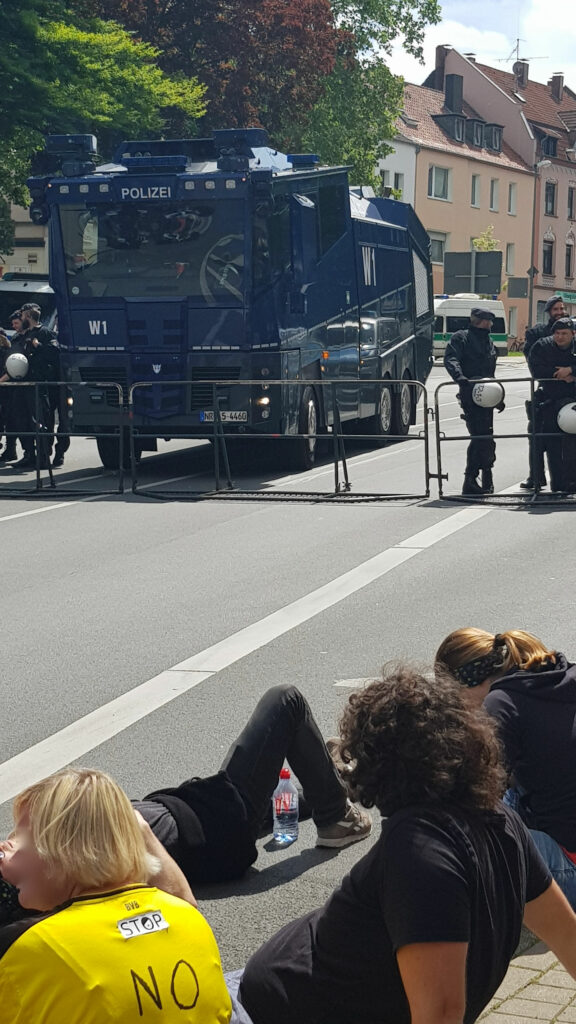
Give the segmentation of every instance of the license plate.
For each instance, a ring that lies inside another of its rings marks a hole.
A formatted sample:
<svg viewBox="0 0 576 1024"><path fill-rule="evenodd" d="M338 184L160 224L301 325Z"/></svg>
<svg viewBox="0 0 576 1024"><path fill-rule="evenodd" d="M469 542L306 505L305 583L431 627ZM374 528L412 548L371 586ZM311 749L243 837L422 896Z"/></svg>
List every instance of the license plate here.
<svg viewBox="0 0 576 1024"><path fill-rule="evenodd" d="M246 411L239 411L221 410L220 415L222 422L247 422L248 416ZM200 422L213 423L214 421L214 412L210 410L200 412Z"/></svg>

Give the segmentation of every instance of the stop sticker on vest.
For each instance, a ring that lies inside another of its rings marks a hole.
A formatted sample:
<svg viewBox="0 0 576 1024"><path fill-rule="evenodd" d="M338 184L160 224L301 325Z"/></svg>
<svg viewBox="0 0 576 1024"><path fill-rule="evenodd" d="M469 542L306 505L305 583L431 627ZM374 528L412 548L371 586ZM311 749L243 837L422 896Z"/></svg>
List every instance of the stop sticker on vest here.
<svg viewBox="0 0 576 1024"><path fill-rule="evenodd" d="M140 914L124 919L117 921L117 927L121 934L125 939L129 939L143 935L161 931L169 928L169 924L164 917L161 911L151 911L144 914Z"/></svg>

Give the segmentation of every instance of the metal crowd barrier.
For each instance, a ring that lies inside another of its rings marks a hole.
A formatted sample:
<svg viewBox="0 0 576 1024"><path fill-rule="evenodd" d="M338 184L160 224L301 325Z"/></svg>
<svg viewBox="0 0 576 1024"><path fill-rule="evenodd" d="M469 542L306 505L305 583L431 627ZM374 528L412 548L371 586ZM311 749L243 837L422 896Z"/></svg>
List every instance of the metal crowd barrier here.
<svg viewBox="0 0 576 1024"><path fill-rule="evenodd" d="M143 404L142 394L145 390L164 387L190 389L198 386L198 381L140 382L130 387L129 398L131 472L133 493L161 499L200 500L219 498L243 500L282 500L306 502L360 502L402 500L421 500L430 496L430 454L428 393L420 381L380 379L370 381L344 378L337 381L305 380L260 380L210 381L211 401L203 403L203 415L208 414L211 431L189 431L172 435L168 424L138 411ZM418 493L403 493L383 491L354 491L350 473L348 448L351 442L375 443L375 434L362 432L346 433L342 427L339 388L349 386L357 387L363 385L409 385L417 394L416 407L421 396L424 402L424 422L419 434L386 435L385 441L421 440L423 451L423 490ZM227 400L234 410L233 389L251 387L261 395L263 383L266 388L265 395L271 396L273 388L291 386L301 391L308 386L315 391L318 402L325 402L331 410L333 422L329 434L290 434L248 430L240 432L229 419L222 405ZM238 486L233 482L229 449L231 441L254 447L258 444L287 446L314 437L317 443L330 442L333 471L333 487L328 491L305 490L307 472L311 481L326 473L324 464L309 470L292 469L292 473L302 481L303 489L286 489L284 485L257 488ZM139 484L137 454L140 438L167 437L180 440L211 440L213 448L212 473L213 486L196 489L163 490L155 483L153 490Z"/></svg>
<svg viewBox="0 0 576 1024"><path fill-rule="evenodd" d="M123 406L123 388L116 382L41 382L11 381L0 383L0 409L4 393L9 392L11 401L21 392L19 400L30 403L22 421L30 416L33 426L32 430L17 429L3 432L6 439L32 438L34 442L35 454L35 473L33 482L24 481L21 486L15 486L19 474L12 464L0 464L0 497L35 497L41 492L43 497L107 495L124 493L125 469L125 445L126 411ZM103 470L102 479L115 479L115 486L107 488L90 488L67 485L61 474L54 474L48 458L53 439L60 437L86 437L85 431L75 430L73 424L73 402L78 390L88 388L93 394L101 390L104 396L113 388L117 393L118 426L112 430L99 432L99 437L117 439L119 447L119 467L117 472ZM58 425L53 431L44 421L46 404L55 393L58 388ZM63 404L72 411L64 420L60 415ZM68 406L68 398L72 398L72 405Z"/></svg>
<svg viewBox="0 0 576 1024"><path fill-rule="evenodd" d="M463 442L470 443L471 437L468 431L447 435L442 429L439 395L447 388L457 392L458 384L451 380L440 383L436 388L434 394L435 443L436 447L438 489L438 498L455 502L523 506L533 506L545 504L575 504L576 494L544 491L540 485L535 460L535 447L539 442L571 436L558 431L548 432L537 429L536 421L537 417L534 396L540 383L557 381L551 378L536 381L530 376L526 377L495 378L500 384L528 384L528 393L525 401L530 401L530 412L529 429L522 432L475 435L479 440L492 439L496 442L515 439L525 439L527 443L526 454L526 475L530 474L535 484L534 489L513 491L509 489L504 492L474 496L445 492L444 481L448 480L448 473L444 472L443 445L455 442ZM465 463L463 459L459 480L463 478ZM508 405L508 393L505 388L505 401Z"/></svg>

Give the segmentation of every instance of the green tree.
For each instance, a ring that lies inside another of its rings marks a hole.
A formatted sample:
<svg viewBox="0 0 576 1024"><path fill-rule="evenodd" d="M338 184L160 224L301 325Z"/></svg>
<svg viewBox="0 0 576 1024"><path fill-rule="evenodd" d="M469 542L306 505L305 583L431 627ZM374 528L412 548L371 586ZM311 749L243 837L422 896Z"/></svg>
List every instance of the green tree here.
<svg viewBox="0 0 576 1024"><path fill-rule="evenodd" d="M383 61L374 61L364 65L358 61L340 59L334 73L327 78L324 95L309 116L306 127L296 140L299 148L318 152L323 162L351 165L350 179L352 184L371 184L376 187L378 183L375 171L378 159L386 155L392 148L384 141L393 137L395 113L401 105L403 86L402 80L392 74Z"/></svg>
<svg viewBox="0 0 576 1024"><path fill-rule="evenodd" d="M0 198L0 254L8 254L12 252L14 237L14 225L10 215L10 206L6 201ZM1 264L1 256L0 258L0 266Z"/></svg>
<svg viewBox="0 0 576 1024"><path fill-rule="evenodd" d="M480 235L472 240L474 247L477 251L494 251L499 249L501 244L499 240L494 238L494 225L489 225Z"/></svg>
<svg viewBox="0 0 576 1024"><path fill-rule="evenodd" d="M192 131L196 119L204 113L203 88L193 79L171 80L156 64L159 51L151 45L137 41L119 26L94 19L74 19L62 0L0 0L0 135L2 142L0 153L0 196L21 203L27 202L25 184L31 154L42 146L44 133L98 132L108 145L121 134L161 133L166 118L177 112Z"/></svg>

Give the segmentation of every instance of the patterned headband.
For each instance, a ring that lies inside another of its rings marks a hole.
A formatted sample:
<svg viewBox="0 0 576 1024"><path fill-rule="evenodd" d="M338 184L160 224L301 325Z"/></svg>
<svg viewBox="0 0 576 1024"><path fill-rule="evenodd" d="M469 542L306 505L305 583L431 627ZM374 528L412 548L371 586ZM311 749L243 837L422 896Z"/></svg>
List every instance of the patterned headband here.
<svg viewBox="0 0 576 1024"><path fill-rule="evenodd" d="M454 670L454 674L463 685L472 688L482 684L492 673L493 669L502 666L508 652L505 641L500 635L496 635L494 642L494 649L487 655L477 658Z"/></svg>

